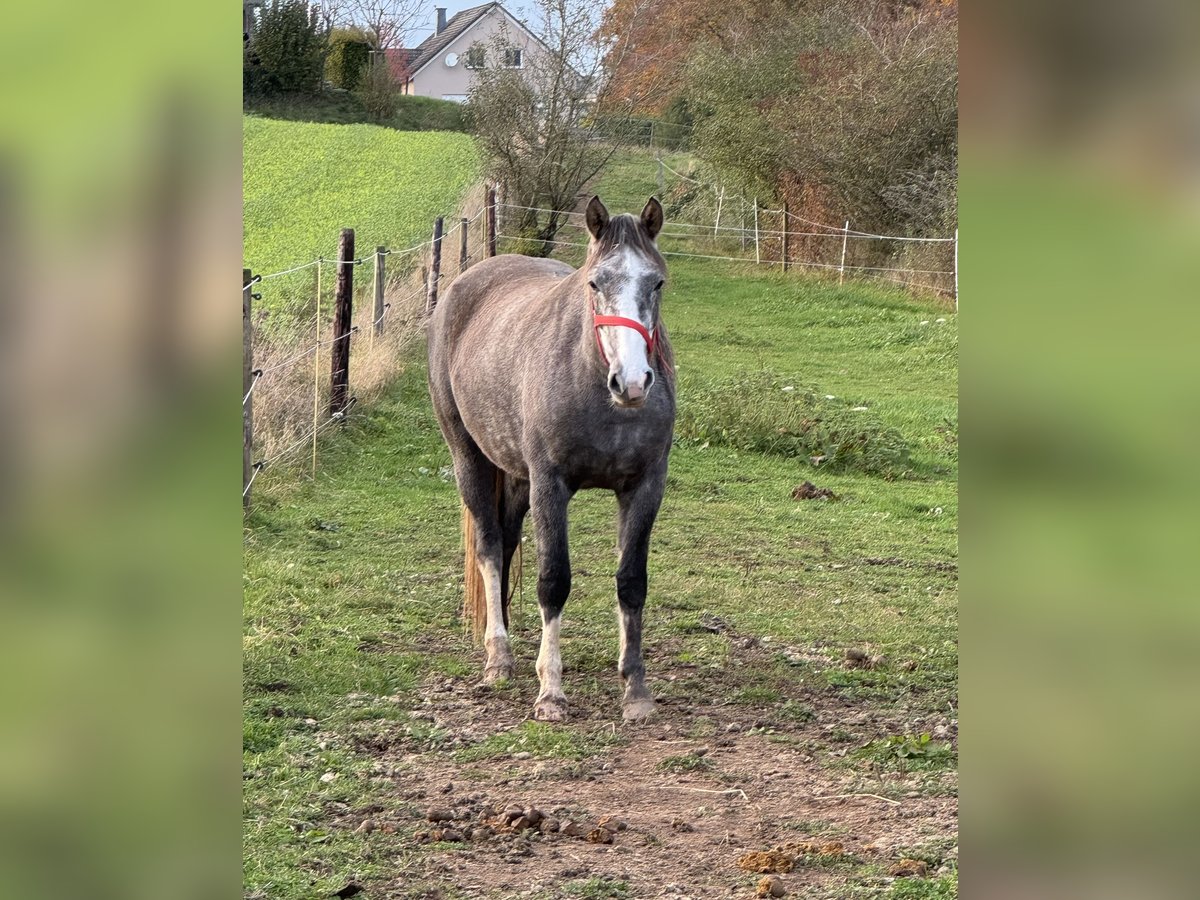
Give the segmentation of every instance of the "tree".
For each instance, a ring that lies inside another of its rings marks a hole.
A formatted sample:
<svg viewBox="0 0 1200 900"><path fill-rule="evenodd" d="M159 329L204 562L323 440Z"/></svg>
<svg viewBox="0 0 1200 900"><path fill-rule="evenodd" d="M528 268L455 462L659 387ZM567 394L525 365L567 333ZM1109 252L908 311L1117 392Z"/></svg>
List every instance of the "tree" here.
<svg viewBox="0 0 1200 900"><path fill-rule="evenodd" d="M346 18L363 29L367 34L374 50L402 47L416 26L425 19L425 0L338 0L339 6Z"/></svg>
<svg viewBox="0 0 1200 900"><path fill-rule="evenodd" d="M727 0L615 0L604 14L600 32L617 51L605 59L605 69L612 81L610 95L632 105L634 109L647 114L659 114L675 99L686 94L688 78L688 61L697 47L712 46L727 53L752 34L772 29L797 11L803 0L765 0L749 3L732 3Z"/></svg>
<svg viewBox="0 0 1200 900"><path fill-rule="evenodd" d="M371 43L361 29L336 27L329 34L329 50L325 66L325 77L327 81L337 87L347 90L353 90L358 86L365 66L370 62L371 52Z"/></svg>
<svg viewBox="0 0 1200 900"><path fill-rule="evenodd" d="M535 251L547 255L567 213L574 209L580 189L599 172L620 144L607 135L600 118L590 114L600 107L627 114L627 105L607 101L608 82L601 77L606 56L615 58L620 54L619 39L606 41L599 36L600 13L596 4L583 0L536 0L537 20L535 28L546 45L526 52L521 69L492 65L477 71L468 102L468 112L490 176L506 184L509 198L525 209L519 211L517 227L522 236L536 242ZM500 61L513 45L512 35L501 29L484 55L489 62Z"/></svg>
<svg viewBox="0 0 1200 900"><path fill-rule="evenodd" d="M275 0L263 9L253 40L253 47L262 74L258 78L264 89L273 91L315 93L321 88L328 43L327 32L321 24L317 9L303 0Z"/></svg>
<svg viewBox="0 0 1200 900"><path fill-rule="evenodd" d="M699 111L692 144L709 163L748 186L785 196L816 218L822 206L852 218L861 227L890 231L949 230L956 220L957 90L957 25L955 4L914 0L807 0L801 14L777 19L773 27L727 36L731 46L709 43L696 49L687 66L685 79L692 108Z"/></svg>
<svg viewBox="0 0 1200 900"><path fill-rule="evenodd" d="M721 0L614 0L601 29L608 36L624 35L629 47L605 60L612 94L655 116L684 110L692 125L691 146L728 182L739 183L746 193L789 199L792 209L808 217L839 220L846 214L861 228L946 232L956 220L957 86L957 0L767 0L735 5Z"/></svg>
<svg viewBox="0 0 1200 900"><path fill-rule="evenodd" d="M380 123L384 122L396 114L398 106L396 83L392 72L384 60L365 63L360 72L354 92L373 122Z"/></svg>

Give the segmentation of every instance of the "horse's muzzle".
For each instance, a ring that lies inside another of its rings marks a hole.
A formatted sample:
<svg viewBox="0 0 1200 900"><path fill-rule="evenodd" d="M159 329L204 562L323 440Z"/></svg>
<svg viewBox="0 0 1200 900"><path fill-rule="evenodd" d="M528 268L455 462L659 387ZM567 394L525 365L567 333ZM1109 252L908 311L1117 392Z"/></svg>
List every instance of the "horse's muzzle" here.
<svg viewBox="0 0 1200 900"><path fill-rule="evenodd" d="M627 408L638 408L644 405L650 389L654 381L654 373L647 369L639 384L637 380L626 381L620 372L615 372L610 375L608 386L614 401L617 405Z"/></svg>

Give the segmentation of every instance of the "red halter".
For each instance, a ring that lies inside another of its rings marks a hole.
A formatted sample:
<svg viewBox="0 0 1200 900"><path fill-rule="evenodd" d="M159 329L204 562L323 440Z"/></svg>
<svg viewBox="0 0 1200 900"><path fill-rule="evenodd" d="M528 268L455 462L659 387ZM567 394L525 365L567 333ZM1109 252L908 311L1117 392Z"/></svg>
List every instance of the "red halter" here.
<svg viewBox="0 0 1200 900"><path fill-rule="evenodd" d="M605 352L600 338L599 329L605 326L618 326L631 328L640 333L646 342L648 357L653 356L656 344L656 337L651 331L647 330L643 324L637 320L619 316L597 315L592 301L593 323L593 330L598 350L605 365L609 365L609 361Z"/></svg>

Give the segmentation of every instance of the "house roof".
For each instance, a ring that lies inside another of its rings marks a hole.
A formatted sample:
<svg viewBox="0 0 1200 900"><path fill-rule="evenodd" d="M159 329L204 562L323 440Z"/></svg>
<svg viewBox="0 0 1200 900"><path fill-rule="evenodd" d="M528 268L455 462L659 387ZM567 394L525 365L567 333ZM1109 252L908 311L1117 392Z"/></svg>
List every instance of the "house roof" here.
<svg viewBox="0 0 1200 900"><path fill-rule="evenodd" d="M406 60L409 72L414 74L435 57L445 48L493 9L502 5L497 2L492 2L463 10L453 16L440 33L432 34L410 51L413 55Z"/></svg>
<svg viewBox="0 0 1200 900"><path fill-rule="evenodd" d="M388 48L383 51L392 76L398 80L406 79L413 70L413 61L418 51L414 48Z"/></svg>

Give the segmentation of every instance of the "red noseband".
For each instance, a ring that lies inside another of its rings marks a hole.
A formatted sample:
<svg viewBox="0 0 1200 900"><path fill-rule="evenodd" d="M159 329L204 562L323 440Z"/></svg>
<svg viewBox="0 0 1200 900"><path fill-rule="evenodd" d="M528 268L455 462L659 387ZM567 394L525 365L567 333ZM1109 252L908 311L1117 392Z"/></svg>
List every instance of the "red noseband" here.
<svg viewBox="0 0 1200 900"><path fill-rule="evenodd" d="M605 365L610 364L600 339L599 328L607 326L627 327L635 330L641 334L647 345L647 357L653 356L656 344L656 339L654 334L646 329L642 323L634 319L619 316L597 315L593 304L593 328L598 350Z"/></svg>

